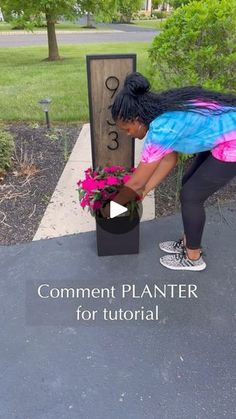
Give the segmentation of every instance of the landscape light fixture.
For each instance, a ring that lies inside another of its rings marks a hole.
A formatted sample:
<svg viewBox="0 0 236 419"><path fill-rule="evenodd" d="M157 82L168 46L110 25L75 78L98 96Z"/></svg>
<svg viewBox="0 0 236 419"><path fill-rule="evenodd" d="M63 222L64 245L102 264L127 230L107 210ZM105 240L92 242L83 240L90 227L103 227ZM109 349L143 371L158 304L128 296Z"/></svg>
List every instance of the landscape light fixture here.
<svg viewBox="0 0 236 419"><path fill-rule="evenodd" d="M41 99L38 103L41 105L42 109L45 113L46 123L48 129L50 128L49 113L49 107L52 101L51 99L47 98L43 99Z"/></svg>

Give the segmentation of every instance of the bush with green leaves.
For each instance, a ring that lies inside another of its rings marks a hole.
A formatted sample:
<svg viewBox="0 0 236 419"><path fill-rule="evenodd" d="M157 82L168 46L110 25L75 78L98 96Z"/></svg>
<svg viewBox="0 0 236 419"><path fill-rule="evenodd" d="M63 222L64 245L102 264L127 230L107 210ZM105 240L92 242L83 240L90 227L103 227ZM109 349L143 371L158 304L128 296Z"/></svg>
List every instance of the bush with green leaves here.
<svg viewBox="0 0 236 419"><path fill-rule="evenodd" d="M157 19L162 19L167 17L167 15L165 11L155 11L153 12L152 13L152 17L156 18Z"/></svg>
<svg viewBox="0 0 236 419"><path fill-rule="evenodd" d="M12 29L17 30L25 30L32 31L32 33L35 28L39 28L46 27L46 23L42 15L37 16L33 18L22 13L14 13L8 17L7 21L10 23Z"/></svg>
<svg viewBox="0 0 236 419"><path fill-rule="evenodd" d="M137 15L139 16L139 20L147 20L148 18L147 14L145 12L141 12Z"/></svg>
<svg viewBox="0 0 236 419"><path fill-rule="evenodd" d="M189 1L193 1L191 0L169 0L168 2L170 5L171 6L175 9L179 7L182 7L187 4L191 2Z"/></svg>
<svg viewBox="0 0 236 419"><path fill-rule="evenodd" d="M114 2L113 0L113 6L114 10L113 21L124 23L130 23L132 18L133 14L137 14L137 13L140 9L141 8L142 0L117 0Z"/></svg>
<svg viewBox="0 0 236 419"><path fill-rule="evenodd" d="M152 73L154 85L160 89L185 85L200 84L207 88L236 91L236 0L202 0L200 1L193 1L173 12L163 25L163 30L161 34L156 36L149 51L149 54L152 65Z"/></svg>
<svg viewBox="0 0 236 419"><path fill-rule="evenodd" d="M3 172L11 166L11 157L13 152L14 144L12 135L7 131L3 129L0 126L0 172Z"/></svg>

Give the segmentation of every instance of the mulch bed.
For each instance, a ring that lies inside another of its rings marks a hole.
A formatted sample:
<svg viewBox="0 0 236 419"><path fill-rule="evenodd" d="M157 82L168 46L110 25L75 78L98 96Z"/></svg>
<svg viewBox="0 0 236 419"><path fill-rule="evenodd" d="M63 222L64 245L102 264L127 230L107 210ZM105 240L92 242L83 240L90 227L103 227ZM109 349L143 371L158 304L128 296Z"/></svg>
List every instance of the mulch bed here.
<svg viewBox="0 0 236 419"><path fill-rule="evenodd" d="M15 148L12 159L12 167L7 172L5 176L1 176L0 185L0 245L7 245L31 241L35 234L48 204L63 170L68 158L79 135L81 127L75 125L60 125L54 126L49 130L44 126L37 124L11 123L6 126L14 136Z"/></svg>
<svg viewBox="0 0 236 419"><path fill-rule="evenodd" d="M14 136L15 148L13 155L12 166L5 176L0 177L0 245L8 245L31 241L35 234L69 156L78 137L81 127L74 124L54 126L50 131L38 124L12 123L7 126ZM171 215L179 211L179 201L176 195L176 185L178 173L176 168L155 191L156 205L156 217ZM232 182L208 199L206 205L216 205L220 208L221 204L236 198L236 177ZM191 159L185 163L184 170L191 164Z"/></svg>

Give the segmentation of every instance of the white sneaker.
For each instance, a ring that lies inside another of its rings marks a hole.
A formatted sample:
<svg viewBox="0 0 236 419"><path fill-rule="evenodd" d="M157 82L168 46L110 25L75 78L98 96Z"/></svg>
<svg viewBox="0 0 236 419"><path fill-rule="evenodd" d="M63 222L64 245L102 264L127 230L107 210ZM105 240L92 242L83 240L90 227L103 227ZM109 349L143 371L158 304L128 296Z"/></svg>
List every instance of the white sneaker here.
<svg viewBox="0 0 236 419"><path fill-rule="evenodd" d="M183 250L182 253L177 253L170 255L166 255L160 258L160 263L165 267L169 269L176 270L182 270L199 271L203 270L206 268L206 264L201 256L196 260L189 259L187 255L185 250Z"/></svg>
<svg viewBox="0 0 236 419"><path fill-rule="evenodd" d="M185 248L184 243L182 238L177 241L168 241L159 243L159 248L163 251L167 253L173 254L174 253L182 253ZM201 249L200 248L202 254L202 247Z"/></svg>
<svg viewBox="0 0 236 419"><path fill-rule="evenodd" d="M177 241L168 241L159 243L159 248L163 251L169 253L182 253L184 248L183 240L182 238Z"/></svg>

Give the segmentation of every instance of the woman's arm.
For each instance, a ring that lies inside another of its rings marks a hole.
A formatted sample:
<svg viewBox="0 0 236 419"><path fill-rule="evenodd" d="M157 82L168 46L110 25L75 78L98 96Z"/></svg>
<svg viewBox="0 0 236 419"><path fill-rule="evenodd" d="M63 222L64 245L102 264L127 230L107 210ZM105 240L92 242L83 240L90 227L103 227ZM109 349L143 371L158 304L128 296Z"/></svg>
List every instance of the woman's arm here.
<svg viewBox="0 0 236 419"><path fill-rule="evenodd" d="M114 197L113 201L119 203L120 205L124 205L130 201L135 200L136 196L140 194L140 192L144 190L146 184L152 176L159 165L161 161L154 161L156 162L146 163L140 162L134 173L132 175L128 182L127 181L118 194Z"/></svg>
<svg viewBox="0 0 236 419"><path fill-rule="evenodd" d="M161 160L150 163L139 163L138 167L128 182L124 186L118 194L114 197L113 201L123 205L135 199L137 195L140 195L142 191L142 198L152 189L164 180L164 179L176 164L177 160L177 153L173 152L160 159ZM101 210L104 217L109 216L109 203L106 207Z"/></svg>
<svg viewBox="0 0 236 419"><path fill-rule="evenodd" d="M149 180L146 184L143 191L143 198L153 189L159 185L167 176L176 165L178 158L178 153L174 152L168 154L163 158L161 159L160 163Z"/></svg>
<svg viewBox="0 0 236 419"><path fill-rule="evenodd" d="M113 199L113 201L121 205L124 205L131 201L136 199L137 195L141 195L144 189L146 184L153 174L157 168L161 161L154 161L156 162L146 163L140 162L137 168L129 180L121 189L117 195ZM100 209L101 213L102 213L103 217L109 217L110 213L110 204L107 204L105 207Z"/></svg>

